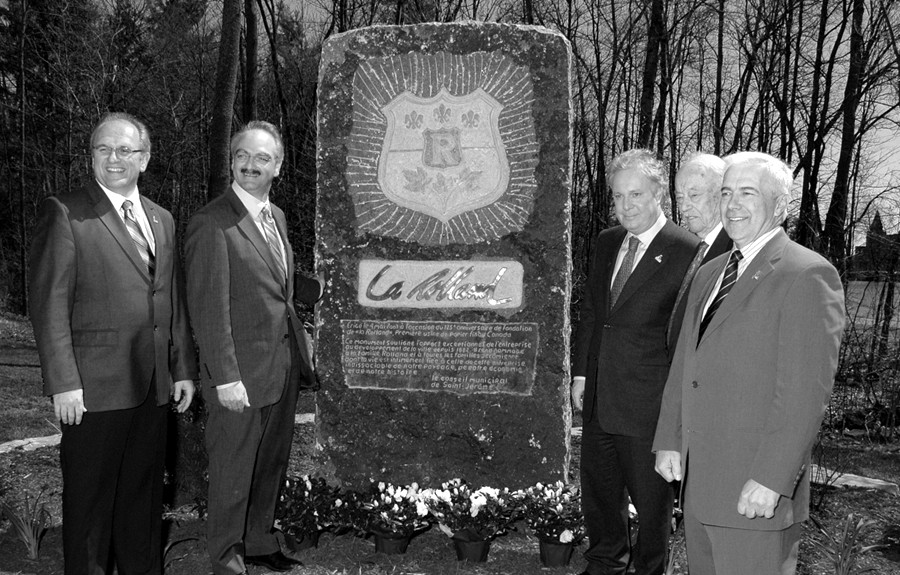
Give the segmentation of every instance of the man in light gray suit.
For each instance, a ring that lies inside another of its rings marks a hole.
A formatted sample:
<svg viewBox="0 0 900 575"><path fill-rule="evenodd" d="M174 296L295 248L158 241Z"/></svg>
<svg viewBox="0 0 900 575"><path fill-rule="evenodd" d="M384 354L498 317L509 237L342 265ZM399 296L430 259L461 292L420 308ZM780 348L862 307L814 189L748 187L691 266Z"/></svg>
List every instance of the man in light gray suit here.
<svg viewBox="0 0 900 575"><path fill-rule="evenodd" d="M684 511L688 559L692 575L723 575L794 574L796 567L801 522L808 517L809 489L808 458L832 390L845 318L842 284L834 267L823 257L791 241L780 226L785 219L793 173L784 163L766 154L743 155L728 166L723 183L721 213L725 228L735 248L700 268L689 292L687 308L673 363L667 380L653 445L657 471L666 481L685 480Z"/></svg>

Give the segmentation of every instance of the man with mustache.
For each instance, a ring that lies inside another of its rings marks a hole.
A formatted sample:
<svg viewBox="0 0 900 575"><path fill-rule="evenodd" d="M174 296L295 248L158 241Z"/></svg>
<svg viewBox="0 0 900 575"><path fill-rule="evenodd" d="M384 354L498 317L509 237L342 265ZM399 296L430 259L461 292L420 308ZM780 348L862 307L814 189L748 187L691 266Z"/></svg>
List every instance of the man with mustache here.
<svg viewBox="0 0 900 575"><path fill-rule="evenodd" d="M246 564L259 565L274 571L288 571L300 563L282 552L273 527L274 511L287 466L299 388L315 387L315 379L308 337L295 310L294 297L311 304L322 294L321 282L293 274L294 260L288 237L284 213L269 200L273 179L279 175L284 155L282 139L276 127L267 122L252 121L234 135L231 142L233 186L196 213L188 225L186 240L188 306L200 353L202 383L212 390L205 438L209 457L208 547L214 575L246 574Z"/></svg>

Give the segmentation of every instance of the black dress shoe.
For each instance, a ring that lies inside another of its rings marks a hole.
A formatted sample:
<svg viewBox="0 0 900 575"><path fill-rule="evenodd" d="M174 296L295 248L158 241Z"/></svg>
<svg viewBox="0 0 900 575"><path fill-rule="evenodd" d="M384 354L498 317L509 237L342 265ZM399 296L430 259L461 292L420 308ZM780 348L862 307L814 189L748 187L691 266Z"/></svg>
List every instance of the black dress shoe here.
<svg viewBox="0 0 900 575"><path fill-rule="evenodd" d="M273 571L280 572L286 572L292 570L296 565L300 565L301 562L285 556L280 550L266 555L246 556L244 559L246 564L261 566Z"/></svg>

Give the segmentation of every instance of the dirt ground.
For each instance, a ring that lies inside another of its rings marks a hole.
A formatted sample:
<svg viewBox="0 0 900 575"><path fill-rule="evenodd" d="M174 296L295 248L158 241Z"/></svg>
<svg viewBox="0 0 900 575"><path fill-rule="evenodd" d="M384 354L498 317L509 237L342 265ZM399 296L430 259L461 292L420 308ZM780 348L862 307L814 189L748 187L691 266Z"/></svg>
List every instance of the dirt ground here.
<svg viewBox="0 0 900 575"><path fill-rule="evenodd" d="M538 541L521 528L493 542L487 564L458 563L449 540L435 528L415 538L404 556L375 553L373 541L349 535L323 534L318 547L296 553L306 564L291 571L296 575L394 575L495 574L524 575L543 573L575 574L584 570L583 545L577 550L569 568L543 568L538 561ZM801 544L800 575L823 575L836 573L825 551L818 543L829 542L825 533L839 539L847 514L876 521L861 543L880 547L860 556L857 572L900 575L900 496L871 490L815 488L813 496L825 495L820 509L812 510L815 521L806 523ZM16 450L0 455L0 498L19 504L26 492L32 497L43 491L52 522L42 541L40 556L38 560L27 560L24 547L16 537L8 519L0 522L0 575L54 575L63 573L60 500L62 487L56 446L28 452ZM0 316L0 401L4 401L4 417L0 419L0 441L28 437L30 433L51 434L56 432L47 419L49 404L40 395L40 379L36 353L27 323L15 316ZM871 443L863 440L838 436L830 437L823 464L835 463L843 470L900 484L900 445ZM205 547L205 523L187 506L167 516L167 574L191 575L210 573ZM310 446L297 445L292 463L293 472L309 472L311 462L302 454L311 452ZM675 537L676 575L686 574L682 538ZM313 440L314 433L300 433L295 441ZM14 398L16 402L15 417L8 407ZM249 570L255 575L267 572L255 567ZM577 470L578 457L574 457L573 468Z"/></svg>

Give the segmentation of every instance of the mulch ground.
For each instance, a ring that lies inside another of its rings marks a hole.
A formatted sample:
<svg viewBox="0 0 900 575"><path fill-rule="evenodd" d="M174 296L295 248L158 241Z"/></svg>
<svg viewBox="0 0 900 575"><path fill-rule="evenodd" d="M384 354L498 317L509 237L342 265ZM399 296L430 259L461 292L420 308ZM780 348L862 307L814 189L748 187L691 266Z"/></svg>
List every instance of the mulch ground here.
<svg viewBox="0 0 900 575"><path fill-rule="evenodd" d="M521 529L498 539L493 543L487 564L471 564L457 561L450 540L437 529L431 529L413 540L406 555L387 555L375 552L373 540L352 536L323 533L318 547L296 553L305 565L292 570L293 575L438 575L462 574L493 575L567 574L580 572L585 564L580 555L585 545L578 548L569 568L548 569L539 565L537 540ZM900 575L900 497L881 491L815 488L814 496L823 495L821 507L812 511L815 522L806 523L801 544L800 575L829 575L836 572L820 542L833 549L828 537L840 538L848 514L876 522L860 543L881 546L859 557L858 570L885 575ZM29 560L9 521L0 521L0 575L53 575L63 573L60 498L62 488L58 460L58 447L48 447L29 452L18 450L0 455L0 498L19 504L27 492L32 498L43 491L51 523L43 538L38 560ZM863 440L831 436L820 464L845 471L900 483L900 445L871 443ZM167 574L195 575L210 573L205 547L205 523L186 505L167 520ZM0 316L0 365L15 363L15 370L28 369L37 372L36 357L27 324L19 318ZM291 462L292 473L314 473L315 435L311 426L298 426ZM676 560L675 575L686 574L682 538L676 538L675 551ZM249 570L254 575L266 573L264 569L254 567ZM9 379L0 379L0 393ZM572 468L577 471L577 447ZM44 400L39 400L43 409L49 411ZM40 377L29 371L28 378Z"/></svg>

